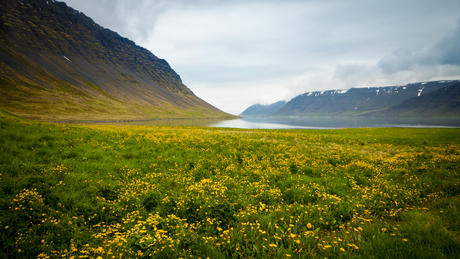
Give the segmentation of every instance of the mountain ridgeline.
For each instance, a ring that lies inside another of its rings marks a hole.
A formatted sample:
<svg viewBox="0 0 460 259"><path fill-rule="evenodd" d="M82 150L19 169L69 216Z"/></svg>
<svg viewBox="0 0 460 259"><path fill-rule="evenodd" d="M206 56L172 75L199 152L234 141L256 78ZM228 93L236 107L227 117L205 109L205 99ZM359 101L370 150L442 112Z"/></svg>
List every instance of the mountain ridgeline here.
<svg viewBox="0 0 460 259"><path fill-rule="evenodd" d="M336 90L309 92L305 93L294 98L275 111L269 111L265 108L272 106L255 105L250 107L243 112L240 116L332 116L336 115L345 116L450 116L460 116L460 84L458 80L449 80L447 81L438 81L414 83L401 86L374 87L364 88L352 88L348 90ZM259 111L267 111L266 113L258 112L254 112L257 106Z"/></svg>
<svg viewBox="0 0 460 259"><path fill-rule="evenodd" d="M0 108L28 118L51 120L98 120L206 117L226 117L230 116L195 96L193 92L183 84L180 77L165 60L159 58L146 49L136 45L134 42L96 24L92 19L60 2L51 0L0 0Z"/></svg>
<svg viewBox="0 0 460 259"><path fill-rule="evenodd" d="M256 105L251 106L244 111L244 112L239 115L242 116L265 116L274 113L286 105L286 101L278 101L278 102L268 105L254 104Z"/></svg>

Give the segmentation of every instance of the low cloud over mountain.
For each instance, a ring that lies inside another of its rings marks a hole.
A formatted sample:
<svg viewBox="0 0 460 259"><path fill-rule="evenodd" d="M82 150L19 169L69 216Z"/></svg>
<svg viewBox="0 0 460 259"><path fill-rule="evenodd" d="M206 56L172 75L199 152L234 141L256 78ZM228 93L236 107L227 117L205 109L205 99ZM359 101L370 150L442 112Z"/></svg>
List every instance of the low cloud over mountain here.
<svg viewBox="0 0 460 259"><path fill-rule="evenodd" d="M382 58L377 64L380 69L386 74L390 74L403 71L412 71L417 69L417 65L423 67L445 65L460 66L460 20L459 18L457 27L450 33L446 35L432 46L426 50L420 51L396 51Z"/></svg>

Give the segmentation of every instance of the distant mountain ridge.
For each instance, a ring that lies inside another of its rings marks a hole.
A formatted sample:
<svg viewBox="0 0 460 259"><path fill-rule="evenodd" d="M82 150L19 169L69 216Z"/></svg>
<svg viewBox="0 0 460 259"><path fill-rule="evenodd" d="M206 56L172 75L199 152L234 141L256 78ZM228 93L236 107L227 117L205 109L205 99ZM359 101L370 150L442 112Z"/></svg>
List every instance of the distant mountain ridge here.
<svg viewBox="0 0 460 259"><path fill-rule="evenodd" d="M277 111L286 105L287 101L278 101L278 102L268 105L256 104L249 107L238 116L264 116L269 115Z"/></svg>
<svg viewBox="0 0 460 259"><path fill-rule="evenodd" d="M346 90L335 90L308 92L300 95L292 99L276 111L265 116L329 116L337 115L344 116L423 116L450 115L458 115L456 104L458 96L459 80L444 80L442 81L434 81L413 83L401 86L395 86L360 88L353 88ZM439 104L436 108L427 102L436 102ZM432 109L423 109L417 106L432 107ZM448 92L436 92L441 89ZM449 92L449 96L441 94ZM248 112L245 116L251 116Z"/></svg>
<svg viewBox="0 0 460 259"><path fill-rule="evenodd" d="M417 97L413 97L404 101L401 103L381 112L377 112L373 115L396 116L409 116L413 115L420 116L436 116L443 115L460 116L460 83L455 83L455 84L445 87L439 89Z"/></svg>
<svg viewBox="0 0 460 259"><path fill-rule="evenodd" d="M180 76L172 69L166 61L157 57L144 48L137 46L134 42L96 24L92 19L60 2L52 0L0 0L0 7L0 94L0 108L31 118L42 119L139 119L189 117L224 117L229 115L221 111L194 95L192 91L182 83Z"/></svg>

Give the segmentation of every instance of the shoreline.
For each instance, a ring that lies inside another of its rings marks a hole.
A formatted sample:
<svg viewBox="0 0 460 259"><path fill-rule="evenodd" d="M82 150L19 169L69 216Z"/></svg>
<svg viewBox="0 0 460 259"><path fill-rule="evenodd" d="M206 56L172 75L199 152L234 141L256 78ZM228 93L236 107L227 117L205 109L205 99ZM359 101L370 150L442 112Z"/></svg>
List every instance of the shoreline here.
<svg viewBox="0 0 460 259"><path fill-rule="evenodd" d="M110 123L131 122L140 122L157 121L178 120L226 120L239 119L243 117L236 116L235 118L222 117L214 118L159 118L153 119L127 120L91 120L73 121L69 120L59 121L51 121L43 120L44 121L42 122L57 123L70 124L99 123ZM35 120L38 121L42 121L42 120Z"/></svg>

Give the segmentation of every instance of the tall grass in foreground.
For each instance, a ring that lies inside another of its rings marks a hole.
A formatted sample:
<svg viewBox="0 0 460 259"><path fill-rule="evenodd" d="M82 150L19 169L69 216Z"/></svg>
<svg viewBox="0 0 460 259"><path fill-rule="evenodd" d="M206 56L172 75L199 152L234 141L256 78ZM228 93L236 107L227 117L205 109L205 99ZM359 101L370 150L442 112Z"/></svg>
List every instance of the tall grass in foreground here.
<svg viewBox="0 0 460 259"><path fill-rule="evenodd" d="M184 127L147 127L87 126L43 123L26 121L3 112L0 116L0 258L302 258L459 258L460 204L460 129L356 129L316 131L312 130L248 130Z"/></svg>

